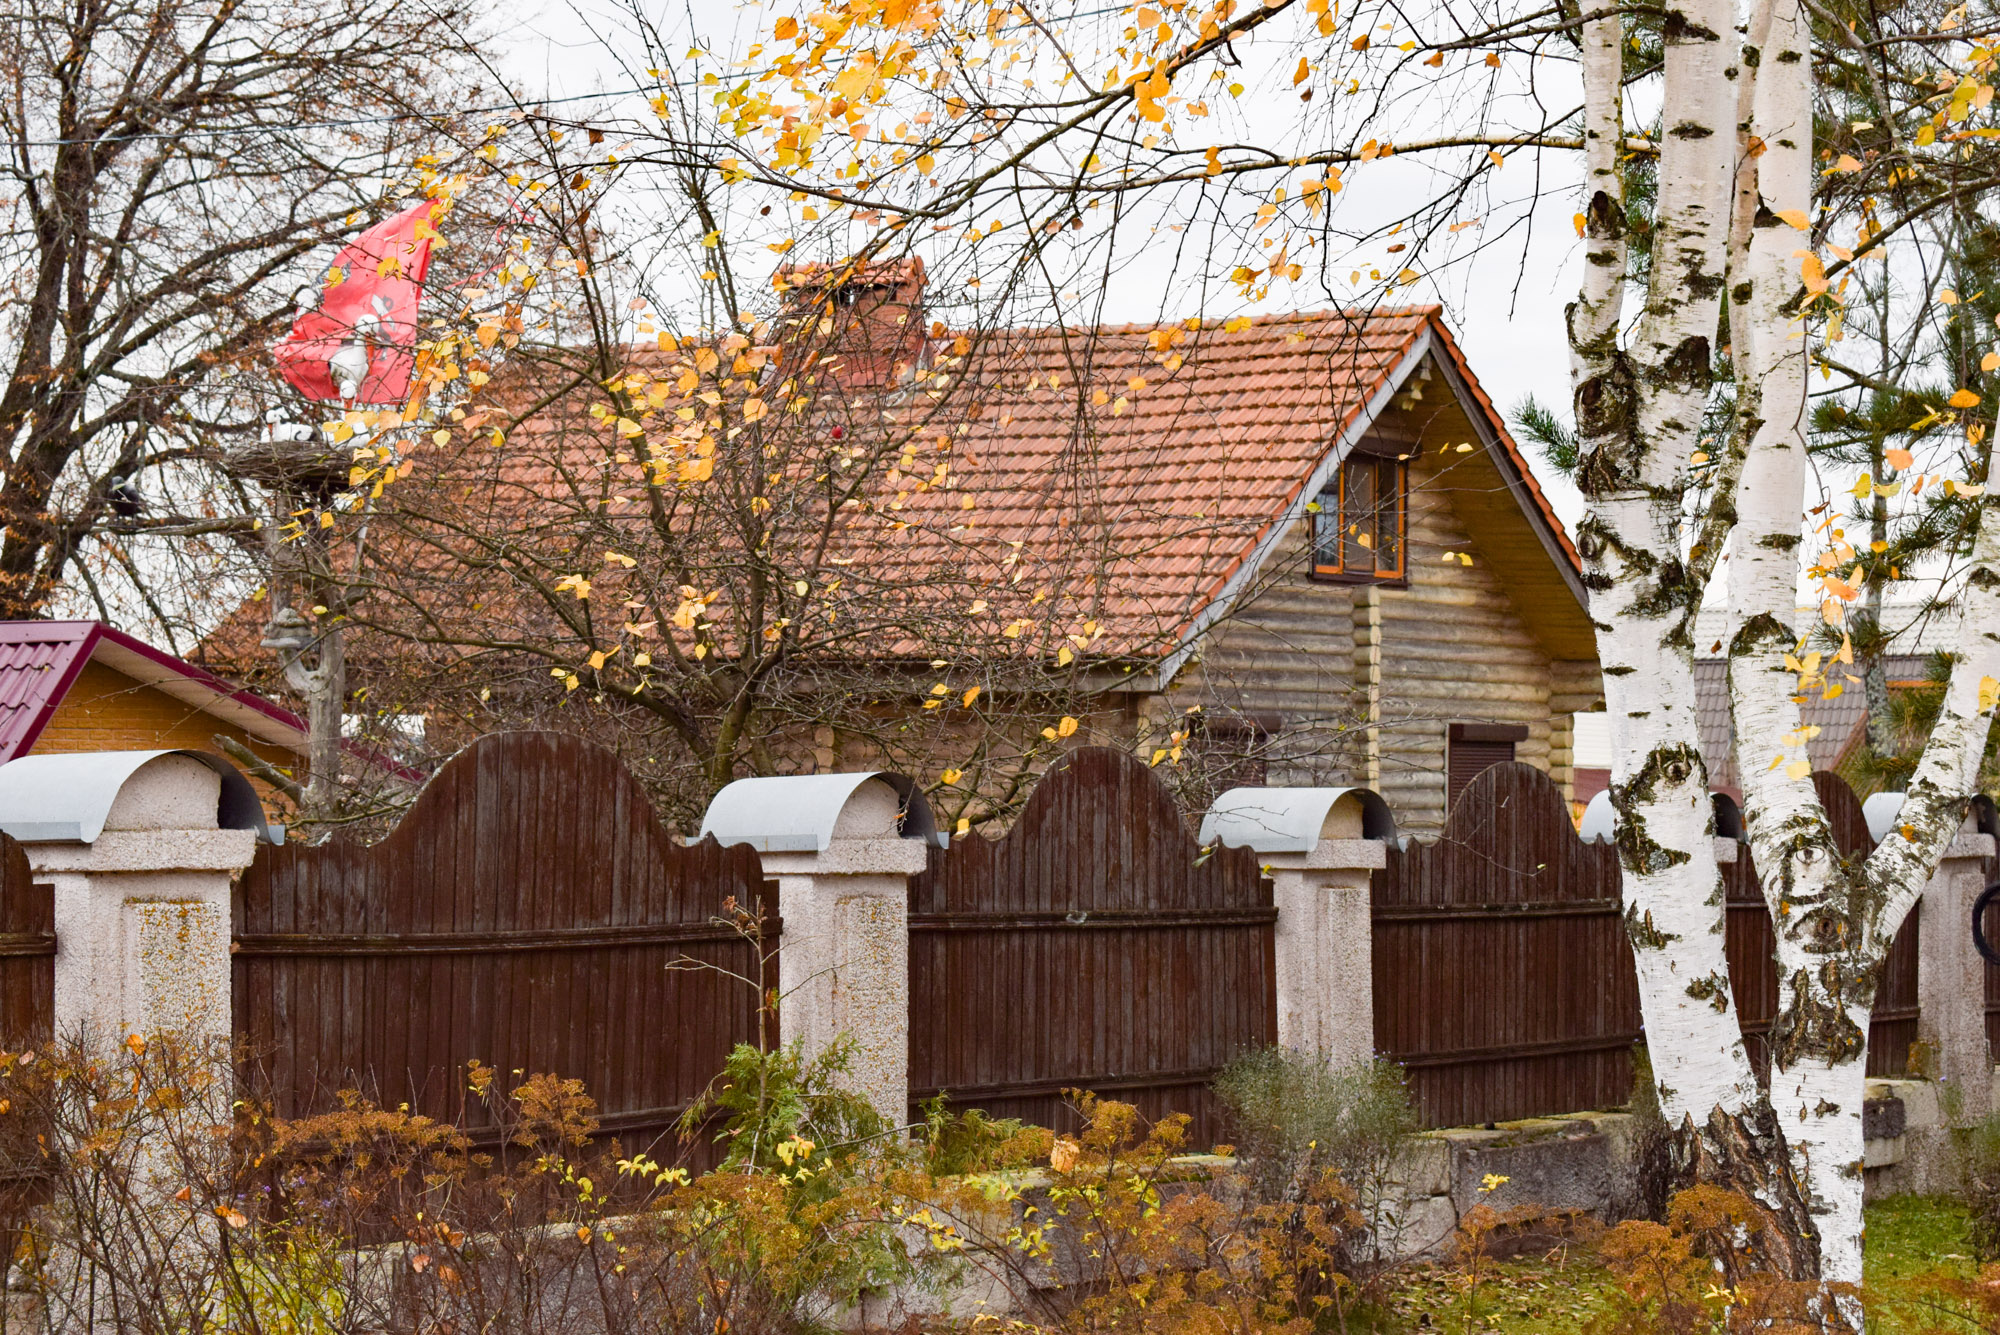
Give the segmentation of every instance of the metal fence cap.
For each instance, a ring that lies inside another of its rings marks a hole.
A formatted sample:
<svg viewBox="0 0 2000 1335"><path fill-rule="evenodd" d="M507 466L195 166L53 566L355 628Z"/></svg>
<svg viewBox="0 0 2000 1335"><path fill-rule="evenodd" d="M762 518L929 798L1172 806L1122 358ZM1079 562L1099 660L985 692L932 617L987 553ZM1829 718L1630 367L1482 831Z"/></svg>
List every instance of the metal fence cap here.
<svg viewBox="0 0 2000 1335"><path fill-rule="evenodd" d="M1361 807L1362 837L1393 842L1397 838L1393 815L1384 799L1372 790L1360 787L1241 787L1221 793L1204 817L1198 840L1204 845L1219 842L1228 847L1246 847L1258 853L1309 853L1322 838L1327 819L1342 800L1352 796Z"/></svg>
<svg viewBox="0 0 2000 1335"><path fill-rule="evenodd" d="M194 759L222 776L215 828L255 830L265 840L270 839L261 801L246 777L226 760L193 749L91 752L26 756L0 766L0 830L23 842L73 842L91 844L99 837L125 783L150 762L172 755Z"/></svg>
<svg viewBox="0 0 2000 1335"><path fill-rule="evenodd" d="M724 844L747 844L761 852L819 852L829 847L842 816L858 791L872 781L880 781L895 793L899 806L894 833L903 838L921 839L944 848L947 839L936 830L933 812L912 779L892 771L745 778L732 782L714 796L704 816L699 836L712 836Z"/></svg>

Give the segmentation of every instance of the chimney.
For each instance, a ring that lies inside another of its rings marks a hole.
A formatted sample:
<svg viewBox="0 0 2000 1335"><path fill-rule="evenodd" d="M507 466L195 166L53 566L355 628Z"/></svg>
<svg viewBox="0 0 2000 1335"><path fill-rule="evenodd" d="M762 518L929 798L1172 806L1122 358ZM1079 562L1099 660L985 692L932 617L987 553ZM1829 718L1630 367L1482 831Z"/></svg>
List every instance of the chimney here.
<svg viewBox="0 0 2000 1335"><path fill-rule="evenodd" d="M908 383L928 356L924 302L926 273L920 256L877 264L848 263L786 266L773 281L783 296L786 320L797 322L787 333L817 357L835 365L834 377L846 386L888 389Z"/></svg>

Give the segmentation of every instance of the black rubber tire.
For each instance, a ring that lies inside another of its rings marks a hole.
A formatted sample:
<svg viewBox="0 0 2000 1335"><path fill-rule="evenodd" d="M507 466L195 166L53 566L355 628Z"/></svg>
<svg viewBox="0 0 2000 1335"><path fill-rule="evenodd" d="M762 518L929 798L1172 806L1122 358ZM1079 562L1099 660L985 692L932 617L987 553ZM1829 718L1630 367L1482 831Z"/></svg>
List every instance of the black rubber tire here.
<svg viewBox="0 0 2000 1335"><path fill-rule="evenodd" d="M1987 886L1975 902L1972 912L1971 926L1975 945L1979 953L1988 963L2000 965L2000 951L1986 939L1982 926L1983 917L1988 907L2000 898L2000 881Z"/></svg>

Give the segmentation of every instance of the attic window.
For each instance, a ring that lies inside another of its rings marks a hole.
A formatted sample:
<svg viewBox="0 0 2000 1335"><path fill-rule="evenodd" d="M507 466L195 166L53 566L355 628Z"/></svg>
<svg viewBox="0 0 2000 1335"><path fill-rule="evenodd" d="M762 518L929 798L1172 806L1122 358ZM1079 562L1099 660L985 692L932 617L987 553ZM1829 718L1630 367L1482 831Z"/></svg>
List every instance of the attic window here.
<svg viewBox="0 0 2000 1335"><path fill-rule="evenodd" d="M1333 485L1318 497L1319 511L1315 517L1314 575L1352 581L1399 580L1405 578L1408 483L1408 464L1402 459L1376 454L1361 454L1342 461Z"/></svg>

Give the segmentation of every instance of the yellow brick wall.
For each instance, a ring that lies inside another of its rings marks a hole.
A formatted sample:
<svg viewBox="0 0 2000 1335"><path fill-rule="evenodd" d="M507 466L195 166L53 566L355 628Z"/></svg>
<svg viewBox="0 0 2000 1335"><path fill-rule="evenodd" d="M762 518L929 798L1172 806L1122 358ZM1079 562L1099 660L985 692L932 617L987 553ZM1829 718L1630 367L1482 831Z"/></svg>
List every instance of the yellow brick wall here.
<svg viewBox="0 0 2000 1335"><path fill-rule="evenodd" d="M187 749L222 755L214 739L219 735L230 737L267 761L289 771L298 767L298 757L284 748L253 739L238 728L97 662L87 663L28 754L45 754L119 750ZM253 776L252 781L272 819L284 819L284 801Z"/></svg>

